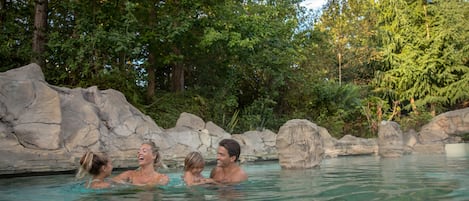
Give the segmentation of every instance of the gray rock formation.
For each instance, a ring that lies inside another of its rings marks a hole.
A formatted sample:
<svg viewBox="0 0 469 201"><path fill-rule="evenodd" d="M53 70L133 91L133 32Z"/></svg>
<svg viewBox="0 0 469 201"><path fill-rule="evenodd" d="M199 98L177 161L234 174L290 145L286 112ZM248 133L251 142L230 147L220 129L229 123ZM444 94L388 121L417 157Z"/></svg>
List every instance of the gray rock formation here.
<svg viewBox="0 0 469 201"><path fill-rule="evenodd" d="M377 139L375 138L366 139L350 135L346 135L337 141L334 147L334 152L336 156L340 156L361 155L376 155L378 152L378 146Z"/></svg>
<svg viewBox="0 0 469 201"><path fill-rule="evenodd" d="M445 144L454 143L463 143L461 135L469 133L469 108L462 109L451 111L441 114L433 118L428 124L424 125L420 131L417 136L417 142L413 148L413 153L428 154L441 154L445 153Z"/></svg>
<svg viewBox="0 0 469 201"><path fill-rule="evenodd" d="M278 157L280 166L287 169L308 168L318 167L324 157L324 151L323 140L320 133L320 130L317 125L307 120L293 119L295 120L290 120L280 127L276 140L276 144L278 151Z"/></svg>
<svg viewBox="0 0 469 201"><path fill-rule="evenodd" d="M403 155L404 151L404 146L403 135L401 130L399 126L396 122L388 121L382 121L379 126L378 137L378 139L379 155L384 158L393 157L399 157Z"/></svg>
<svg viewBox="0 0 469 201"><path fill-rule="evenodd" d="M283 168L309 168L318 166L324 157L371 154L386 153L385 148L399 144L403 145L403 149L391 149L404 153L445 153L444 144L462 142L461 135L469 133L469 108L449 112L439 115L421 129L420 133L412 132L404 133L401 137L395 136L398 140L389 145L387 140L378 143L377 138L365 139L347 135L338 140L332 137L326 129L306 120L290 120L280 128L278 135L269 130L259 131L249 131L245 133L232 135L212 122L207 122L193 114L185 113L181 114L174 128L162 129L149 117L143 114L127 102L122 93L112 89L100 90L95 87L71 89L49 85L45 80L41 68L34 63L23 67L0 73L0 175L33 172L66 171L76 169L81 155L86 151L105 152L112 157L114 166L118 168L132 168L137 166L135 154L141 143L146 140L152 140L159 146L163 157L163 163L169 166L181 166L185 155L191 151L200 151L208 161L216 160L216 151L220 140L227 138L232 138L238 141L242 147L240 161L249 161L278 159ZM389 131L380 129L380 135L388 137ZM400 133L398 127L392 126L394 133Z"/></svg>
<svg viewBox="0 0 469 201"><path fill-rule="evenodd" d="M161 128L150 118L128 103L122 93L115 90L98 90L97 87L71 89L47 84L39 66L32 64L5 72L0 74L0 174L10 174L34 172L65 171L77 169L79 159L85 151L105 152L112 158L114 167L119 168L132 168L137 166L136 153L141 143L147 140L152 140L159 146L163 159L163 163L169 166L181 166L185 155L191 151L200 151L209 160L215 160L218 142L225 138L231 138L231 135L212 122L205 123L201 118L189 113L182 113L179 118L175 127L166 130ZM243 147L241 155L241 160L260 160L276 156L275 142L275 134L267 131L238 137L237 139Z"/></svg>
<svg viewBox="0 0 469 201"><path fill-rule="evenodd" d="M277 135L271 131L266 129L262 131L249 131L242 134L233 134L232 138L236 140L240 143L241 149L241 162L246 161L266 160L270 160L277 159L277 152L276 141Z"/></svg>

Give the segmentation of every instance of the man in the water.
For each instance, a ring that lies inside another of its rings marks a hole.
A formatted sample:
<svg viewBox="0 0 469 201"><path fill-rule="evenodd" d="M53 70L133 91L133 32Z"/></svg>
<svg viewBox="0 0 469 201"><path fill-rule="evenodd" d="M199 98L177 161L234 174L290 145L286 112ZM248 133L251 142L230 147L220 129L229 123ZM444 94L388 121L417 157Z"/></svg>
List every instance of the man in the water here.
<svg viewBox="0 0 469 201"><path fill-rule="evenodd" d="M219 142L219 146L217 150L217 165L212 170L210 176L214 181L224 184L234 184L242 182L247 180L248 176L242 168L237 163L239 159L240 153L240 146L238 142L232 139L225 139Z"/></svg>

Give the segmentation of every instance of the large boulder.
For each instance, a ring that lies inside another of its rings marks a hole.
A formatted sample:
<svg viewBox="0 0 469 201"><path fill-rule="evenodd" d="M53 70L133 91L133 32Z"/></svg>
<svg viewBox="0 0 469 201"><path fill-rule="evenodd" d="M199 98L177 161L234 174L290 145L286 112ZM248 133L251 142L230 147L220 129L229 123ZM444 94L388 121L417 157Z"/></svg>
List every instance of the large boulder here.
<svg viewBox="0 0 469 201"><path fill-rule="evenodd" d="M279 163L282 168L290 169L305 168L312 168L317 166L321 163L324 153L323 141L321 137L320 130L317 125L307 120L295 119L294 120L290 120L280 127L276 140L276 144L278 152Z"/></svg>
<svg viewBox="0 0 469 201"><path fill-rule="evenodd" d="M420 144L438 144L457 143L461 143L462 141L461 135L469 133L469 108L460 109L452 111L441 114L435 117L427 124L423 126L419 133L418 137Z"/></svg>
<svg viewBox="0 0 469 201"><path fill-rule="evenodd" d="M445 144L462 143L462 135L469 133L469 108L462 109L446 112L439 115L435 117L427 124L423 126L417 136L417 143L412 147L413 153L422 154L445 154Z"/></svg>
<svg viewBox="0 0 469 201"><path fill-rule="evenodd" d="M3 135L13 135L21 146L28 149L39 149L56 150L60 148L61 142L60 131L62 114L60 110L60 102L58 93L47 86L49 85L44 81L44 77L38 65L31 64L20 69L16 69L0 74L0 117L1 122L6 122L8 132Z"/></svg>
<svg viewBox="0 0 469 201"><path fill-rule="evenodd" d="M399 157L403 155L404 151L404 147L403 134L399 126L396 122L388 121L382 121L379 127L378 136L379 155L384 158L391 157Z"/></svg>
<svg viewBox="0 0 469 201"><path fill-rule="evenodd" d="M197 130L201 130L205 128L205 123L203 119L193 114L192 114L184 112L182 113L181 113L176 123L176 127L186 127L191 128Z"/></svg>

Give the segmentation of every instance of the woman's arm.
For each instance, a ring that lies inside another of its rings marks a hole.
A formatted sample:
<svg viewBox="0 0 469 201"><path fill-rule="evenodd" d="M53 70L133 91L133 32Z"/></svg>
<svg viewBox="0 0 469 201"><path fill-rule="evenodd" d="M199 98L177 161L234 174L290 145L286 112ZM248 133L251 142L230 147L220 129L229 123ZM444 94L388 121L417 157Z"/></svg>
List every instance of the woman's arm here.
<svg viewBox="0 0 469 201"><path fill-rule="evenodd" d="M131 178L131 176L133 171L131 170L127 170L129 171L126 171L112 178L112 181L118 183L132 183Z"/></svg>

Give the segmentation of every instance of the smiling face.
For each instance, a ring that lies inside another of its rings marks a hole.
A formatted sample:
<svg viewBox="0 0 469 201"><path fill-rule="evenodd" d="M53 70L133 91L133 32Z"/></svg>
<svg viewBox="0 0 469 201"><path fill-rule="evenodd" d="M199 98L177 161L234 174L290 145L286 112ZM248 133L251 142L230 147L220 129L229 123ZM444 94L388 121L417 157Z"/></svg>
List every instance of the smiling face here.
<svg viewBox="0 0 469 201"><path fill-rule="evenodd" d="M199 164L194 164L194 165L190 171L193 175L201 175L202 170L203 172L204 167L204 163L197 163Z"/></svg>
<svg viewBox="0 0 469 201"><path fill-rule="evenodd" d="M156 157L152 152L152 148L150 145L146 144L142 144L139 150L137 155L139 166L149 165L153 165L154 161L156 158Z"/></svg>
<svg viewBox="0 0 469 201"><path fill-rule="evenodd" d="M225 147L221 146L219 146L217 150L217 166L222 167L226 167L235 162L236 157L234 156L229 157L228 151Z"/></svg>

